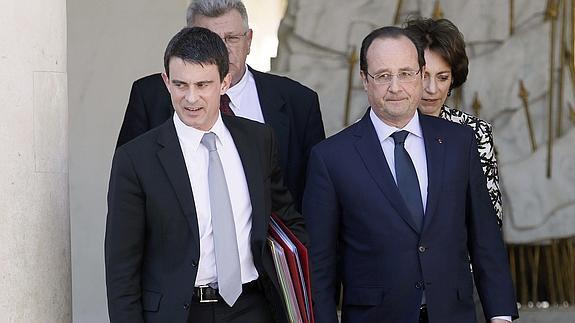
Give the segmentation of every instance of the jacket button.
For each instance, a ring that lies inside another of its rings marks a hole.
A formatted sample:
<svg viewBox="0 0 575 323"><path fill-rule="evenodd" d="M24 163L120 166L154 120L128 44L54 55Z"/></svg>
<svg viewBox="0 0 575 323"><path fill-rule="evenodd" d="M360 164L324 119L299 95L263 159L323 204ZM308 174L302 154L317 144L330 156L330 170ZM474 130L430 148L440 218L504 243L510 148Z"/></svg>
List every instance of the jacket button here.
<svg viewBox="0 0 575 323"><path fill-rule="evenodd" d="M426 247L422 246L419 246L418 248L419 252L423 253L424 252L426 251Z"/></svg>
<svg viewBox="0 0 575 323"><path fill-rule="evenodd" d="M192 261L191 264L192 267L197 267L197 262L196 261Z"/></svg>
<svg viewBox="0 0 575 323"><path fill-rule="evenodd" d="M190 305L186 303L186 304L183 305L183 309L187 311L189 309Z"/></svg>
<svg viewBox="0 0 575 323"><path fill-rule="evenodd" d="M424 287L424 283L420 281L421 282L417 282L415 285L416 288L419 289L423 289Z"/></svg>

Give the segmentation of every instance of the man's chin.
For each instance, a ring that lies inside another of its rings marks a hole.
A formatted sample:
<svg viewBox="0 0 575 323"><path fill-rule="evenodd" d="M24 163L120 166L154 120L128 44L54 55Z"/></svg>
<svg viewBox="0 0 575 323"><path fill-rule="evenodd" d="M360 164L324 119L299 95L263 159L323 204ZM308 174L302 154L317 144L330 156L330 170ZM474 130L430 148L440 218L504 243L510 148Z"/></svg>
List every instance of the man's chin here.
<svg viewBox="0 0 575 323"><path fill-rule="evenodd" d="M388 108L394 110L401 111L406 110L408 109L408 105L406 101L405 100L401 100L399 101L387 101L385 105Z"/></svg>

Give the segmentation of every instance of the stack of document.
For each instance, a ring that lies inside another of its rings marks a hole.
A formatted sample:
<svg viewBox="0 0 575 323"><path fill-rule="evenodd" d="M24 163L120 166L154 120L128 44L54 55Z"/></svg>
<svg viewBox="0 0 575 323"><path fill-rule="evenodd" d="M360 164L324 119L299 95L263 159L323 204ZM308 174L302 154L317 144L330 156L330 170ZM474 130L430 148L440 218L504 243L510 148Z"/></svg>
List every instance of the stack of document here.
<svg viewBox="0 0 575 323"><path fill-rule="evenodd" d="M277 215L272 214L269 230L268 243L271 249L274 262L284 302L290 322L299 323L313 323L313 312L312 308L308 253L306 248L287 227L281 221Z"/></svg>

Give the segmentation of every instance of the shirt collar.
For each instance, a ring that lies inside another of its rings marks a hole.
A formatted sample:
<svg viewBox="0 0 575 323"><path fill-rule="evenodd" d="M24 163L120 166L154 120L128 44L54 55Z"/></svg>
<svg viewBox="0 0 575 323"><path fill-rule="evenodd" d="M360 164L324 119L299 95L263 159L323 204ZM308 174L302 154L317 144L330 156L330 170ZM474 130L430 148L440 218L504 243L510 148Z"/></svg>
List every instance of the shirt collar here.
<svg viewBox="0 0 575 323"><path fill-rule="evenodd" d="M393 133L401 130L405 130L414 135L418 137L423 138L420 123L419 117L419 113L416 112L410 121L401 129L391 126L385 123L374 113L373 108L370 108L370 118L375 129L378 137L379 141L382 142L388 138Z"/></svg>
<svg viewBox="0 0 575 323"><path fill-rule="evenodd" d="M243 75L239 82L231 87L226 91L226 93L230 98L231 103L233 104L234 108L239 108L239 104L241 101L242 96L245 91L244 91L248 83L249 78L252 77L251 73L249 70L248 66L246 65L244 74Z"/></svg>
<svg viewBox="0 0 575 323"><path fill-rule="evenodd" d="M173 118L174 123L176 130L177 135L183 149L195 152L201 144L201 140L204 134L208 132L212 132L216 134L217 142L219 141L219 145L223 144L222 143L221 139L226 129L221 117L221 114L218 114L218 117L215 123L209 131L204 131L188 126L182 122L175 112Z"/></svg>

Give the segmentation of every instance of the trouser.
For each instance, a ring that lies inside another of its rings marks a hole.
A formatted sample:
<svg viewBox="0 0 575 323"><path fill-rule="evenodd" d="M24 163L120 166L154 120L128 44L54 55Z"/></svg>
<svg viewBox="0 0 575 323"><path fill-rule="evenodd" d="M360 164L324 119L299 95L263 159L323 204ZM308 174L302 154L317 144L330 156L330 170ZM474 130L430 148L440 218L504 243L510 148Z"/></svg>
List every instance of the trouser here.
<svg viewBox="0 0 575 323"><path fill-rule="evenodd" d="M191 303L189 312L188 323L269 323L273 321L269 303L261 290L253 289L252 290L244 291L231 308L223 300L219 299L218 302L213 302L201 303L198 298L194 298Z"/></svg>
<svg viewBox="0 0 575 323"><path fill-rule="evenodd" d="M420 323L428 323L428 318L427 307L426 305L422 305L420 309L419 322Z"/></svg>

